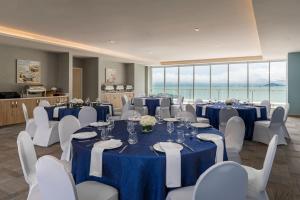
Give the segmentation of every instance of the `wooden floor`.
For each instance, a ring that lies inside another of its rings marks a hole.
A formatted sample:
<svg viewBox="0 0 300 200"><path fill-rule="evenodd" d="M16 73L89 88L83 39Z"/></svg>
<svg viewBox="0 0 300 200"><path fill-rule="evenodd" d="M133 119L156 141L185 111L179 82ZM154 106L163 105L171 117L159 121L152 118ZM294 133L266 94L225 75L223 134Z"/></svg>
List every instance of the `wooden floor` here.
<svg viewBox="0 0 300 200"><path fill-rule="evenodd" d="M289 118L287 124L291 139L288 146L279 146L268 185L268 192L270 199L281 200L287 200L292 199L296 200L300 199L300 118ZM0 128L0 200L25 200L27 196L28 187L24 180L17 152L16 139L19 131L23 130L23 125L17 125L8 127ZM248 141L247 140L244 144L243 150L241 154L243 164L257 168L261 168L263 163L267 147L266 145ZM36 147L38 157L47 154L53 155L59 157L61 152L58 143L48 148L44 148Z"/></svg>

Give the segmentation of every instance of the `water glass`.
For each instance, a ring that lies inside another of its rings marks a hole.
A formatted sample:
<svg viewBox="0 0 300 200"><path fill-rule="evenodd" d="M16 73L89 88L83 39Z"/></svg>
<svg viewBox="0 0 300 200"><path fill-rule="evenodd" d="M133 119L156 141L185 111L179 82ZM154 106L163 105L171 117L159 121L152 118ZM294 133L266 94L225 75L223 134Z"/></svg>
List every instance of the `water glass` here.
<svg viewBox="0 0 300 200"><path fill-rule="evenodd" d="M109 139L107 134L109 133L107 131L104 127L101 132L101 139L104 140L108 140Z"/></svg>
<svg viewBox="0 0 300 200"><path fill-rule="evenodd" d="M183 143L185 139L184 131L183 130L179 130L177 131L177 135L176 142L179 143Z"/></svg>
<svg viewBox="0 0 300 200"><path fill-rule="evenodd" d="M129 134L128 139L128 143L131 144L135 144L139 141L138 140L137 134L135 130L135 126L134 122L128 121L127 124L127 130Z"/></svg>
<svg viewBox="0 0 300 200"><path fill-rule="evenodd" d="M161 114L160 110L158 110L156 116L157 120L157 124L162 124L161 119Z"/></svg>
<svg viewBox="0 0 300 200"><path fill-rule="evenodd" d="M174 127L174 123L172 122L167 122L167 130L170 135L170 138L166 141L170 142L174 141L171 139L172 133L173 131L174 133L175 128Z"/></svg>
<svg viewBox="0 0 300 200"><path fill-rule="evenodd" d="M195 137L198 133L198 129L195 127L193 127L192 130L191 134L193 134L191 135Z"/></svg>

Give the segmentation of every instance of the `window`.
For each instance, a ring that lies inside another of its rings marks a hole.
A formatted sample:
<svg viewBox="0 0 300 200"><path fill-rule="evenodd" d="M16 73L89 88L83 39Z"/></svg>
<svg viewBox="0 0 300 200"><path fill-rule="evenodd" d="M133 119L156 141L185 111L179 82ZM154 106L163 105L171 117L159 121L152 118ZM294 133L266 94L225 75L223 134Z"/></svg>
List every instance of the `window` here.
<svg viewBox="0 0 300 200"><path fill-rule="evenodd" d="M152 75L151 73L152 81L151 90L151 94L156 94L163 93L164 91L164 68L152 68Z"/></svg>
<svg viewBox="0 0 300 200"><path fill-rule="evenodd" d="M203 65L201 66L195 66L194 81L194 99L206 99L204 100L210 99L210 66L208 65Z"/></svg>
<svg viewBox="0 0 300 200"><path fill-rule="evenodd" d="M179 68L179 95L184 97L184 100L187 101L193 101L193 66L185 66Z"/></svg>
<svg viewBox="0 0 300 200"><path fill-rule="evenodd" d="M176 96L178 95L178 67L166 67L165 70L165 93L170 94Z"/></svg>
<svg viewBox="0 0 300 200"><path fill-rule="evenodd" d="M217 65L211 65L211 99L216 100L222 100L227 99L228 95L228 65L226 64L219 64Z"/></svg>
<svg viewBox="0 0 300 200"><path fill-rule="evenodd" d="M247 63L237 63L233 64L229 64L229 97L231 98L235 98L244 101L248 100L248 87L247 83L248 83L247 67Z"/></svg>
<svg viewBox="0 0 300 200"><path fill-rule="evenodd" d="M270 100L276 104L281 104L287 101L287 83L286 76L287 78L286 66L286 62L280 61L276 61L278 62L270 62Z"/></svg>
<svg viewBox="0 0 300 200"><path fill-rule="evenodd" d="M268 100L269 98L269 62L260 62L262 63L256 62L258 63L249 63L249 100L256 103L260 102L263 100Z"/></svg>

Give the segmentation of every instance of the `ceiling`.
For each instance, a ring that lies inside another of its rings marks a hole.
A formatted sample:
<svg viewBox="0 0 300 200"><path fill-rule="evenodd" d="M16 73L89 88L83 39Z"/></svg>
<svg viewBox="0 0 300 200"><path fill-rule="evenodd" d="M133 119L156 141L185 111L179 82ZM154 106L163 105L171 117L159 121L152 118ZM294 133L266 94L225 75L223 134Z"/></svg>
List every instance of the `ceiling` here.
<svg viewBox="0 0 300 200"><path fill-rule="evenodd" d="M297 24L297 20L300 16L297 12L298 0L271 0L253 0L253 8L251 0L166 0L42 0L31 0L25 1L19 0L1 1L0 14L0 26L21 30L31 34L38 34L39 38L48 37L65 41L69 44L80 44L95 52L141 62L156 63L163 61L189 60L232 57L255 56L262 55L266 58L283 58L290 49L297 49L295 42L300 47L299 39L295 36L300 33ZM5 38L11 34L7 33L0 37L0 42L9 42ZM286 26L294 26L291 31ZM288 20L291 15L296 19ZM291 5L285 5L285 1L291 3ZM194 31L196 27L200 31Z"/></svg>

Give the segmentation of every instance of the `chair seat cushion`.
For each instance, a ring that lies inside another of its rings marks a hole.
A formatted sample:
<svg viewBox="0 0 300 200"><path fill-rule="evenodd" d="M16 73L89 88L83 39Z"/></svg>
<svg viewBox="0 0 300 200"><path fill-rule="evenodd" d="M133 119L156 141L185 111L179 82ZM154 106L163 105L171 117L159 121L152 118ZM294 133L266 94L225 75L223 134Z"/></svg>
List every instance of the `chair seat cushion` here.
<svg viewBox="0 0 300 200"><path fill-rule="evenodd" d="M92 181L85 181L87 182L83 182L77 185L76 186L78 197L79 200L87 200L91 199L104 200L118 200L118 191L114 188L110 186L98 182Z"/></svg>
<svg viewBox="0 0 300 200"><path fill-rule="evenodd" d="M270 121L264 120L262 121L256 121L255 124L256 125L265 127L269 127L270 123Z"/></svg>
<svg viewBox="0 0 300 200"><path fill-rule="evenodd" d="M184 187L177 189L175 189L169 192L167 197L166 200L192 200L194 188L194 186L190 186L188 187Z"/></svg>
<svg viewBox="0 0 300 200"><path fill-rule="evenodd" d="M254 169L254 168L242 165L243 168L247 171L248 177L248 192L247 196L249 197L253 196L257 196L255 194L259 193L259 186L260 182L259 177L263 176L260 174L260 170Z"/></svg>

